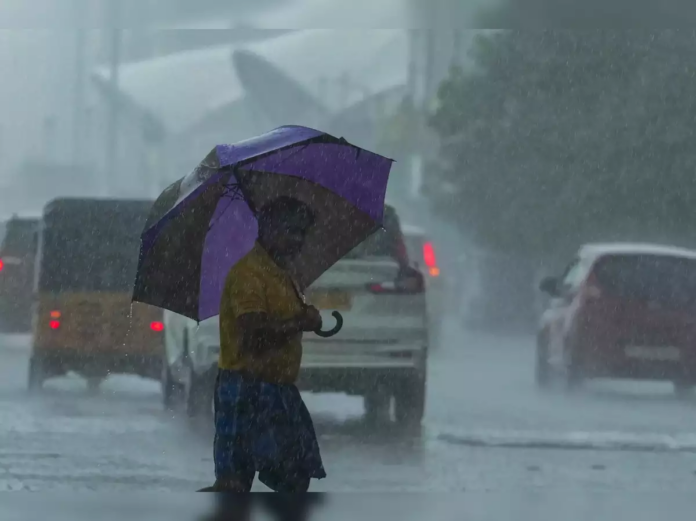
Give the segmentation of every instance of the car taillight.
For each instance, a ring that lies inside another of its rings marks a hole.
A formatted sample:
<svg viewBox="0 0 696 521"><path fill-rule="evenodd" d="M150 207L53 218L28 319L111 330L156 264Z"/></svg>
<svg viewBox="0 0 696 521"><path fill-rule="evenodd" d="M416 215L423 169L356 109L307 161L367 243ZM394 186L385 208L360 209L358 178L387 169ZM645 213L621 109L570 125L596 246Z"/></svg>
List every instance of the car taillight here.
<svg viewBox="0 0 696 521"><path fill-rule="evenodd" d="M4 268L4 263L2 259L0 259L0 272L2 272Z"/></svg>
<svg viewBox="0 0 696 521"><path fill-rule="evenodd" d="M161 322L159 322L155 321L157 322L152 322L150 325L152 331L159 332L163 331L164 327L164 324Z"/></svg>
<svg viewBox="0 0 696 521"><path fill-rule="evenodd" d="M61 325L59 320L51 320L49 323L49 327L54 330L56 330L60 328L60 324Z"/></svg>
<svg viewBox="0 0 696 521"><path fill-rule="evenodd" d="M423 246L423 256L424 262L427 268L430 276L436 277L440 275L440 270L438 266L437 267L437 262L434 247L431 242L426 242Z"/></svg>
<svg viewBox="0 0 696 521"><path fill-rule="evenodd" d="M394 283L381 283L383 284L375 283L371 283L367 285L367 288L370 292L379 294L380 293L391 293L395 292L395 287Z"/></svg>

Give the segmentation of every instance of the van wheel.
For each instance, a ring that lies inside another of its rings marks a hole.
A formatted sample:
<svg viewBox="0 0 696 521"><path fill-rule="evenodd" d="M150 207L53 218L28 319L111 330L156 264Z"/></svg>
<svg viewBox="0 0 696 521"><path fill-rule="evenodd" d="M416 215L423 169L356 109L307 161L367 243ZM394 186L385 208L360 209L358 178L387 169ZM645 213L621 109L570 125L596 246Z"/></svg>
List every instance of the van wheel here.
<svg viewBox="0 0 696 521"><path fill-rule="evenodd" d="M86 379L87 385L87 389L89 394L94 395L98 394L100 390L100 387L105 378L102 377L87 377Z"/></svg>
<svg viewBox="0 0 696 521"><path fill-rule="evenodd" d="M425 411L426 385L426 381L424 377L417 375L405 379L397 384L394 395L395 401L395 419L400 424L415 426L420 425L423 419Z"/></svg>
<svg viewBox="0 0 696 521"><path fill-rule="evenodd" d="M32 393L37 393L42 391L44 383L46 379L46 372L40 359L35 356L32 356L29 361L28 378L28 390Z"/></svg>

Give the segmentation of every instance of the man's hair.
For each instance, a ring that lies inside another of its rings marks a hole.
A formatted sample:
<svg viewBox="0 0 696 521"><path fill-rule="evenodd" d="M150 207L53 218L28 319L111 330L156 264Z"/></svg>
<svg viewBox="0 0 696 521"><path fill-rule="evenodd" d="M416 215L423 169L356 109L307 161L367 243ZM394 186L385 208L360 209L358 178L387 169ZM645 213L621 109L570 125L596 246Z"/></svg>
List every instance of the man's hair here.
<svg viewBox="0 0 696 521"><path fill-rule="evenodd" d="M309 205L297 199L287 196L281 196L270 201L261 208L257 215L257 219L260 229L266 228L270 226L276 226L289 219L301 219L307 228L311 227L316 222L316 215Z"/></svg>

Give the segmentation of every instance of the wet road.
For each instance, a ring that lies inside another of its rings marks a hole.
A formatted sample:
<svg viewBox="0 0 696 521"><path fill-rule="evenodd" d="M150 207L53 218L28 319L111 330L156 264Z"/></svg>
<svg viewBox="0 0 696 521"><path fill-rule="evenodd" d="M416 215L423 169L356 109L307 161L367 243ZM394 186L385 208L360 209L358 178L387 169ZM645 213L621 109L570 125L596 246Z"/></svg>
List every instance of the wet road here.
<svg viewBox="0 0 696 521"><path fill-rule="evenodd" d="M637 494L636 501L671 495L670 508L677 508L681 495L688 504L690 493L696 489L696 401L680 401L673 396L669 384L594 382L576 395L538 392L532 379L533 341L462 333L450 327L448 347L431 357L427 420L420 434L398 432L397 428L369 429L361 420L361 400L331 394L305 397L314 416L329 477L313 486L316 491L466 491L470 499L500 492L538 506L546 503L599 504L603 501L618 501L616 494ZM49 382L44 397L26 396L27 350L21 341L5 339L0 346L0 490L190 491L209 484L212 476L211 445L212 433L206 425L190 426L184 418L162 412L158 383L123 376L106 381L99 396L89 396L80 378L67 378Z"/></svg>

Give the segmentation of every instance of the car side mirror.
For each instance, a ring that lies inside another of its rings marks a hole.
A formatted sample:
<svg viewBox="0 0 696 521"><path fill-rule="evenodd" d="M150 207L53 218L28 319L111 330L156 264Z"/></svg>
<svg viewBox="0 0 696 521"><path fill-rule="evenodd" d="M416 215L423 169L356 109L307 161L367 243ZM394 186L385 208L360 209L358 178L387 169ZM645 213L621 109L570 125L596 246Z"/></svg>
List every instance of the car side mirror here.
<svg viewBox="0 0 696 521"><path fill-rule="evenodd" d="M552 297L556 297L559 296L559 287L558 280L554 277L545 277L541 282L539 286L540 291Z"/></svg>

